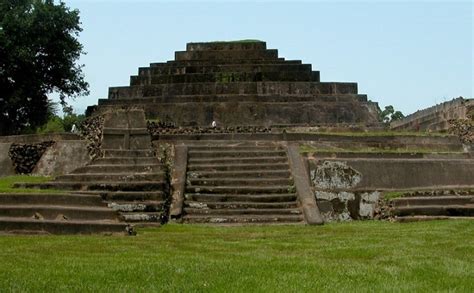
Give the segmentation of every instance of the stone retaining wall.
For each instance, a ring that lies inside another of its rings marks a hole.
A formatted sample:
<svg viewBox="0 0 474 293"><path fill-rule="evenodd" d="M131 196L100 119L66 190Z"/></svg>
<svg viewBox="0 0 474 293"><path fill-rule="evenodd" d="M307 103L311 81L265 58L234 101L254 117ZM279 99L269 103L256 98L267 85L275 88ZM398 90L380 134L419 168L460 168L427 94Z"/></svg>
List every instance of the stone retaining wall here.
<svg viewBox="0 0 474 293"><path fill-rule="evenodd" d="M77 168L85 165L90 161L87 149L87 142L83 140L58 140L44 152L31 173L32 175L53 176L62 174L66 174ZM0 142L0 177L11 176L16 174L12 161L9 155L9 151L12 144L11 142ZM39 136L33 138L31 137L26 138L22 137L15 141L29 141L32 145L42 141ZM43 142L52 136L45 136ZM12 137L10 137L12 141L16 140Z"/></svg>
<svg viewBox="0 0 474 293"><path fill-rule="evenodd" d="M466 159L381 159L359 158L342 159L320 158L308 157L310 176L318 206L325 221L340 221L356 219L370 219L376 217L380 208L378 204L381 194L385 190L429 189L474 186L474 160Z"/></svg>

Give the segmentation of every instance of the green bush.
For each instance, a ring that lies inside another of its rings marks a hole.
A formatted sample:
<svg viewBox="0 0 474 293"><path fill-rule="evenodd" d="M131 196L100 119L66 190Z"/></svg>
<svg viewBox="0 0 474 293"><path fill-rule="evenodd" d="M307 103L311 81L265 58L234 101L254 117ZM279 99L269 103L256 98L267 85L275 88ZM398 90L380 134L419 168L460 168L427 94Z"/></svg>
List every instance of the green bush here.
<svg viewBox="0 0 474 293"><path fill-rule="evenodd" d="M61 118L57 116L54 116L49 119L47 123L41 127L38 128L37 131L38 134L57 133L65 132L65 131L62 118Z"/></svg>

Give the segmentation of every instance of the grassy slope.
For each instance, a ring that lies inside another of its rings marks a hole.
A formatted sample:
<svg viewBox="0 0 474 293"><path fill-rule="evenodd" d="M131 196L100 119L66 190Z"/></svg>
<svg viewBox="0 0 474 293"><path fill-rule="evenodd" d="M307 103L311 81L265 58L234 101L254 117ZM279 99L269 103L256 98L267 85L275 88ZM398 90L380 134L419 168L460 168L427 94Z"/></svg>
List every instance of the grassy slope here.
<svg viewBox="0 0 474 293"><path fill-rule="evenodd" d="M320 226L218 227L168 225L158 229L142 229L136 237L65 236L12 236L0 237L0 291L11 290L26 291L61 291L65 290L94 291L170 291L187 292L191 291L246 292L262 291L269 292L305 292L338 291L353 292L382 291L429 292L433 291L474 292L474 221L441 221L404 224L369 221Z"/></svg>
<svg viewBox="0 0 474 293"><path fill-rule="evenodd" d="M50 190L29 189L21 188L12 188L13 184L18 182L39 183L46 182L52 180L52 177L44 176L17 175L15 176L9 176L0 178L0 193L56 193L62 191L48 189Z"/></svg>

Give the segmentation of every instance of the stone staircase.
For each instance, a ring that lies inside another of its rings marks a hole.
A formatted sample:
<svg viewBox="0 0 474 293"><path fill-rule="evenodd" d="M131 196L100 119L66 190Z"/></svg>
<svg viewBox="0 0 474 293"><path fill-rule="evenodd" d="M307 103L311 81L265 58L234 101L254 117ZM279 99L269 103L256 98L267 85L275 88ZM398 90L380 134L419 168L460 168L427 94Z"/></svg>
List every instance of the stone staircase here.
<svg viewBox="0 0 474 293"><path fill-rule="evenodd" d="M284 148L276 146L251 146L218 145L202 146L196 145L188 147L188 166L186 180L183 222L190 223L219 223L223 224L238 223L304 223L302 211L297 200L297 196L290 172L287 155Z"/></svg>
<svg viewBox="0 0 474 293"><path fill-rule="evenodd" d="M59 177L55 180L65 182L73 182L81 184L84 182L95 182L94 184L82 186L88 188L83 193L91 193L100 195L110 208L118 212L122 220L129 223L151 223L156 222L161 223L166 221L168 208L167 195L169 182L167 180L163 165L154 155L153 150L122 150L106 149L104 152L104 157L95 160L87 166L77 169L70 174Z"/></svg>
<svg viewBox="0 0 474 293"><path fill-rule="evenodd" d="M151 143L151 139L146 127L146 121L143 111L127 109L112 112L106 115L103 130L102 147L100 151L103 155L91 161L88 165L76 169L69 174L58 176L52 181L44 183L16 183L13 187L62 190L69 192L56 198L52 195L44 199L37 197L39 203L31 205L27 201L21 202L27 197L19 197L16 201L23 204L17 206L11 205L6 202L2 204L3 196L0 197L0 217L19 216L24 223L28 218L29 224L21 225L4 218L0 225L0 229L8 231L17 227L34 230L55 233L82 233L113 232L117 230L133 232L127 223L147 225L163 224L167 221L169 210L169 179L164 166L156 156ZM85 206L76 206L78 202L84 203ZM44 200L46 204L40 201Z"/></svg>
<svg viewBox="0 0 474 293"><path fill-rule="evenodd" d="M19 194L15 193L13 194L4 194L0 195L0 231L10 233L35 234L94 234L98 233L107 234L124 234L133 232L127 224L119 221L118 214L107 206L98 195L72 194L38 193L40 194L31 193Z"/></svg>
<svg viewBox="0 0 474 293"><path fill-rule="evenodd" d="M14 187L25 188L72 190L76 194L94 196L100 198L109 210L118 212L119 219L128 223L164 223L167 219L168 202L166 201L169 185L162 165L151 150L121 150L105 149L104 157L93 160L89 165L76 169L72 173L56 177L54 181L43 183L16 183Z"/></svg>
<svg viewBox="0 0 474 293"><path fill-rule="evenodd" d="M393 199L388 203L391 207L391 214L397 221L404 222L429 220L444 219L454 219L458 218L467 219L474 219L474 190L436 190L434 191L421 191L408 193L398 198Z"/></svg>

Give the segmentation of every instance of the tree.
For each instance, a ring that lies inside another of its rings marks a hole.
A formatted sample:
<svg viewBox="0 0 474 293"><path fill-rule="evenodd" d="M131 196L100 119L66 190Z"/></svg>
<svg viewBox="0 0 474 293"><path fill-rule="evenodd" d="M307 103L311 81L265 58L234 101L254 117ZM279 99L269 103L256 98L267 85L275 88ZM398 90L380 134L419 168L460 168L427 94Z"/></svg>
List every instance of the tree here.
<svg viewBox="0 0 474 293"><path fill-rule="evenodd" d="M401 111L395 111L394 107L391 105L388 106L387 105L383 111L382 111L380 115L383 122L385 123L389 123L396 120L399 120L405 117Z"/></svg>
<svg viewBox="0 0 474 293"><path fill-rule="evenodd" d="M66 97L74 98L78 96L88 94L88 85L84 78L82 71L83 65L78 65L77 61L83 52L83 47L77 39L80 29L79 10L71 10L63 3L55 4L53 0L0 0L0 135L17 134L27 128L31 129L44 124L48 119L48 95L54 92L58 93L62 106L66 105Z"/></svg>
<svg viewBox="0 0 474 293"><path fill-rule="evenodd" d="M62 124L65 131L70 132L72 129L74 124L75 126L76 124L76 128L81 126L82 123L85 118L85 114L78 114L74 113L73 108L68 106L69 107L63 107L64 116L63 116L62 120Z"/></svg>

